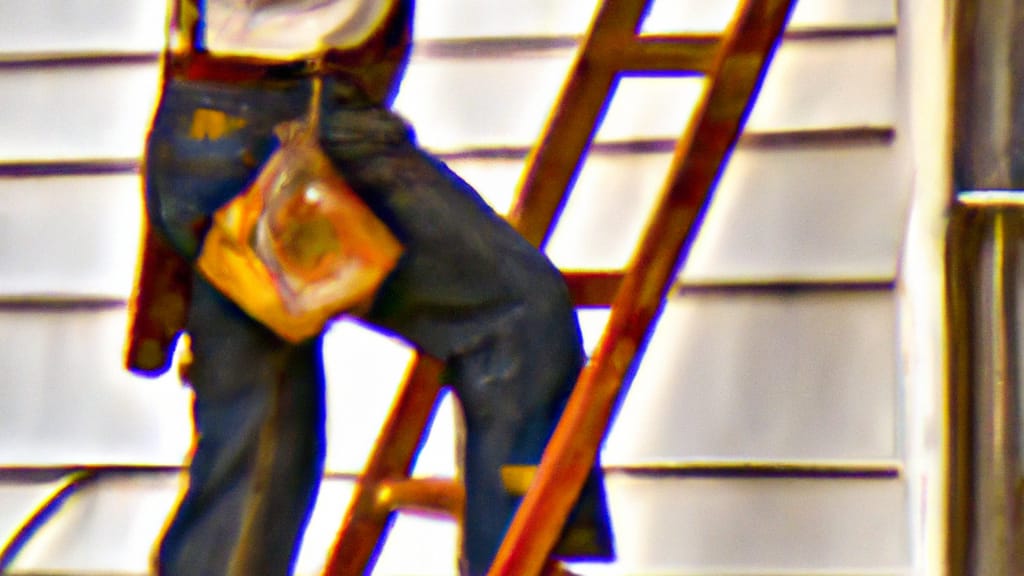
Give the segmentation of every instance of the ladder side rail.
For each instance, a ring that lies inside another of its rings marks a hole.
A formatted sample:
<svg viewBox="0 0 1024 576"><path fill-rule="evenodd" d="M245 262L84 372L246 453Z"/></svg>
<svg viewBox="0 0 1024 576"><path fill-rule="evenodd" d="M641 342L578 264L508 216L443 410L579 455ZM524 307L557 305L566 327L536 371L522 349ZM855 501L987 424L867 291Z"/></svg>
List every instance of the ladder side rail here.
<svg viewBox="0 0 1024 576"><path fill-rule="evenodd" d="M539 467L536 479L525 497L489 572L490 576L519 576L539 574L583 485L618 401L625 377L635 371L640 352L674 282L676 269L681 266L711 196L711 191L739 135L773 51L779 41L795 0L748 1L741 7L730 28L699 112L677 148L669 183L615 299L609 323L591 363L585 368Z"/></svg>
<svg viewBox="0 0 1024 576"><path fill-rule="evenodd" d="M513 208L509 214L509 220L528 241L539 247L544 245L553 228L552 224L562 209L581 167L582 159L594 136L620 77L612 59L600 55L611 54L632 42L650 0L604 0L598 10L586 38L578 50L576 60L545 128L539 143L530 154Z"/></svg>
<svg viewBox="0 0 1024 576"><path fill-rule="evenodd" d="M366 466L356 485L351 501L324 571L325 576L359 576L369 572L377 557L385 535L393 520L394 512L380 502L379 486L391 480L408 477L437 408L437 397L440 391L441 362L418 354L408 373L375 444Z"/></svg>

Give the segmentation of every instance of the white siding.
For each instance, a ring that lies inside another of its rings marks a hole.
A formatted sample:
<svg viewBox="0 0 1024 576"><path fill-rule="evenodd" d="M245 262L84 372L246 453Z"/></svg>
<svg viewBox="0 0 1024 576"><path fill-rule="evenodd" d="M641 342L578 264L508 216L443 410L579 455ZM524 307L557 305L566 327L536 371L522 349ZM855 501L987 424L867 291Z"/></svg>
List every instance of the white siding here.
<svg viewBox="0 0 1024 576"><path fill-rule="evenodd" d="M673 295L606 443L604 457L613 466L760 461L828 466L867 461L902 467L900 385L894 282L904 239L909 190L898 147L907 143L897 116L896 3L889 0L800 0L790 28L804 31L786 40L768 74L745 139L724 174L681 281L703 287ZM0 185L0 467L99 464L177 465L183 461L190 443L189 394L170 376L153 382L131 377L120 367L126 312L117 303L131 292L141 211L139 178L132 170L100 175L74 172L77 161L138 161L156 95L164 9L159 0L0 0L0 60L97 54L134 57L102 63L0 65L0 170L14 163L71 163L63 176L4 176ZM643 477L615 472L608 482L621 559L610 567L580 566L586 574L900 574L908 567L908 501L905 478ZM541 130L575 53L566 39L583 35L597 0L419 0L416 25L420 42L398 101L425 145L452 158L451 165L503 212L510 206L526 152ZM557 264L570 269L617 269L625 266L657 195L670 157L665 143L680 133L704 84L697 79L625 79L598 134L598 142L627 144L588 159L548 250ZM144 475L101 480L70 499L20 554L13 573L144 573L151 545L179 490L176 475ZM338 323L328 335L329 470L348 474L361 468L410 356L401 342L350 323ZM403 515L380 561L377 574L453 574L454 524ZM647 33L720 30L731 18L732 0L659 0L642 28ZM300 573L313 573L322 564L352 487L334 479L326 484L300 562ZM0 543L54 486L0 476ZM454 467L454 406L443 406L417 472L449 475ZM605 311L581 312L591 348L601 334ZM662 145L644 153L629 146L654 140ZM53 296L71 302L66 308L44 304ZM495 41L477 52L464 41Z"/></svg>
<svg viewBox="0 0 1024 576"><path fill-rule="evenodd" d="M904 485L896 480L708 480L700 479L658 480L612 475L608 481L609 503L615 519L620 560L615 566L580 564L573 568L587 575L624 574L762 574L765 566L775 567L771 574L899 574L906 563L906 535L891 528L902 522L907 504ZM155 538L178 493L179 480L170 474L139 478L113 477L89 486L33 539L16 561L11 574L67 573L142 574L148 569L147 542ZM401 515L373 573L378 576L449 576L454 573L455 527L452 522ZM325 483L298 566L300 575L318 574L352 489L348 481L332 481Z"/></svg>

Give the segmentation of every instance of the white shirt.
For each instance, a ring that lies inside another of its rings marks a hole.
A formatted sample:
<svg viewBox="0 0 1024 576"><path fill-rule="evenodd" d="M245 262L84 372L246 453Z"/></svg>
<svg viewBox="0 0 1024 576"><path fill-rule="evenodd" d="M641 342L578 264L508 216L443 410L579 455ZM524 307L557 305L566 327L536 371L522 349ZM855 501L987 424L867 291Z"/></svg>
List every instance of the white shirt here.
<svg viewBox="0 0 1024 576"><path fill-rule="evenodd" d="M395 0L206 0L204 17L205 27L204 46L212 54L255 57L263 59L291 59L310 56L329 48L344 48L358 45L370 35L387 15Z"/></svg>

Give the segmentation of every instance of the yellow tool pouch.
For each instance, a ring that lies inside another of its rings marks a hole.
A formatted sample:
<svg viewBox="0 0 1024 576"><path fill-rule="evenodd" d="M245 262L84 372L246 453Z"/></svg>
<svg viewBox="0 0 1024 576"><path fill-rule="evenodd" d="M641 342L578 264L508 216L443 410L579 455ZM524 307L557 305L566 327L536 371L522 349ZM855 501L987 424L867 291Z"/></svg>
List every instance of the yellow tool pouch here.
<svg viewBox="0 0 1024 576"><path fill-rule="evenodd" d="M212 223L195 266L215 286L253 317L290 342L298 342L318 334L332 317L369 305L384 278L393 268L404 249L391 232L360 199L333 166L318 142L321 79L315 78L308 118L280 124L276 130L281 145L268 159L251 186L214 214Z"/></svg>

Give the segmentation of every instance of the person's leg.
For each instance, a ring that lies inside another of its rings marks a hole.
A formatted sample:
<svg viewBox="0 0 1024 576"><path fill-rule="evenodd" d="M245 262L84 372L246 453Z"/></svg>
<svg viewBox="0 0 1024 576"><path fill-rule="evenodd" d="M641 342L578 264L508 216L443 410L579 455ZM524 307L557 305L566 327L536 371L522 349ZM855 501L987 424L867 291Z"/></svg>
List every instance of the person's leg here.
<svg viewBox="0 0 1024 576"><path fill-rule="evenodd" d="M262 430L256 465L241 536L231 567L231 575L246 576L253 574L286 574L293 564L301 537L316 499L322 476L326 445L325 430L325 386L321 355L320 338L293 348L286 363L284 371L276 382L269 414Z"/></svg>
<svg viewBox="0 0 1024 576"><path fill-rule="evenodd" d="M318 341L296 347L288 344L248 316L195 273L186 329L191 338L193 360L189 375L194 393L195 446L189 469L189 485L157 552L161 575L227 575L232 558L240 566L259 560L259 574L286 574L318 487L323 453L323 382ZM171 80L166 87L146 146L146 203L150 224L185 258L193 261L201 248L205 226L214 211L245 189L276 144L273 129L278 123L304 115L308 107L308 87L298 82L263 86Z"/></svg>
<svg viewBox="0 0 1024 576"><path fill-rule="evenodd" d="M519 498L510 494L502 479L501 470L504 465L536 465L559 419L582 365L582 354L578 330L571 306L556 290L548 293L545 302L544 278L539 277L536 292L527 297L523 306L495 325L495 332L478 346L451 360L449 374L466 416L464 471L467 495L460 571L466 576L486 573L518 506ZM596 464L554 554L575 558L609 559L613 553L604 490Z"/></svg>
<svg viewBox="0 0 1024 576"><path fill-rule="evenodd" d="M244 567L256 558L261 564L258 573L272 575L288 573L319 484L323 449L323 386L318 343L290 347L245 314L197 275L188 325L192 341L193 362L188 374L194 391L195 448L189 468L189 486L161 542L158 557L160 575L228 574L232 559Z"/></svg>
<svg viewBox="0 0 1024 576"><path fill-rule="evenodd" d="M468 490L463 552L463 573L480 574L487 569L518 503L501 482L501 467L506 464L537 464L579 374L583 357L579 325L562 276L548 260L495 213L465 180L415 145L411 128L386 109L332 107L328 97L322 132L322 145L344 178L406 247L402 258L381 287L371 308L361 317L368 322L401 335L427 353L448 361L447 373L466 415L465 477ZM599 468L595 468L557 553L570 557L609 558L612 554L611 537Z"/></svg>

